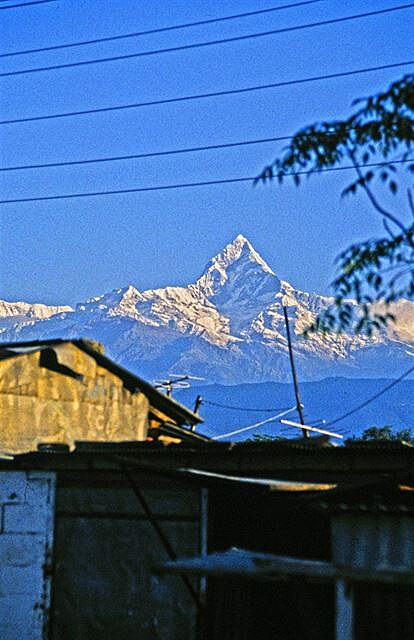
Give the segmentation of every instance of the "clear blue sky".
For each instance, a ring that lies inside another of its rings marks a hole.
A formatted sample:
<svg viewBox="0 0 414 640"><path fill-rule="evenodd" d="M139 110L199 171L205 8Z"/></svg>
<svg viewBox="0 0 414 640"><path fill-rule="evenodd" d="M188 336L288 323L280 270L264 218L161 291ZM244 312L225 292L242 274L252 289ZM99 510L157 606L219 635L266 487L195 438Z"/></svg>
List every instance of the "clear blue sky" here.
<svg viewBox="0 0 414 640"><path fill-rule="evenodd" d="M364 198L341 200L339 193L350 177L344 174L318 176L299 189L290 185L257 187L247 184L1 206L0 298L70 304L133 282L139 289L192 282L209 259L237 234L242 232L282 278L303 289L327 293L333 273L332 259L351 242L377 233L380 223ZM201 49L1 79L2 120L230 89L392 63L413 58L413 9L352 22ZM79 117L1 126L2 166L81 159L155 151L290 134L303 125L319 120L346 117L353 98L378 92L413 67L361 75L254 93ZM61 0L47 4L0 11L2 53L155 28L281 5L284 0L160 0ZM276 156L281 144L269 143L251 147L86 166L5 173L1 175L3 198L139 187L255 175ZM6 71L123 54L262 31L395 6L405 2L382 0L323 0L314 5L200 27L89 46L1 59L1 71Z"/></svg>

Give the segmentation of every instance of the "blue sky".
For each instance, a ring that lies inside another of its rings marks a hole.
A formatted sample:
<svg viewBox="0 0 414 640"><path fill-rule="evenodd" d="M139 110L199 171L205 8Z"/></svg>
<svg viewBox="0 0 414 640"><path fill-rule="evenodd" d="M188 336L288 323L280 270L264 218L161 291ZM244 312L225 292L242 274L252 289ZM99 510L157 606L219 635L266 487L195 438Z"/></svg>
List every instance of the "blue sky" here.
<svg viewBox="0 0 414 640"><path fill-rule="evenodd" d="M3 205L0 210L0 298L70 304L133 282L139 289L192 282L208 260L240 232L247 236L280 277L303 289L329 293L334 257L350 243L379 233L380 221L363 197L342 200L339 193L352 177L346 173L318 176L298 189L292 185L252 187L250 183L80 199ZM153 100L275 82L399 62L413 57L413 9L346 23L205 48L75 68L1 78L1 120ZM2 166L81 159L148 152L284 135L315 121L348 116L352 99L377 92L413 68L403 68L246 94L95 115L1 126ZM41 5L1 11L1 53L133 32L282 5L283 0L208 1L61 0ZM167 157L72 167L2 173L2 197L12 198L139 187L256 175L281 149L279 142L261 145ZM2 72L124 54L280 28L404 4L395 0L322 0L313 5L194 28L81 47L0 59Z"/></svg>

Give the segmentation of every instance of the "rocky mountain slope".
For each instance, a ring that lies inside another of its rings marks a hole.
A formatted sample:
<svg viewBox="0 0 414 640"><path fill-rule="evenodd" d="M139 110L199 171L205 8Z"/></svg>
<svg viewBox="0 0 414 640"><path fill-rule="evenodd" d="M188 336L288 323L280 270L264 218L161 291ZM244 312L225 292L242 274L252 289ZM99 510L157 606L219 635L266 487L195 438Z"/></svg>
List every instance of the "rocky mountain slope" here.
<svg viewBox="0 0 414 640"><path fill-rule="evenodd" d="M103 342L109 355L125 366L150 379L176 372L203 376L207 381L228 384L271 380L287 381L290 374L282 306L287 305L294 335L297 364L301 379L313 380L335 375L374 377L397 375L412 362L410 345L414 344L414 303L402 299L396 306L397 323L372 338L349 335L315 335L305 340L300 334L317 314L331 303L331 298L300 291L278 277L245 237L239 235L210 261L199 279L186 287L169 287L140 291L131 285L88 300L72 307L50 307L19 302L0 302L0 341L28 340L52 337L89 337Z"/></svg>

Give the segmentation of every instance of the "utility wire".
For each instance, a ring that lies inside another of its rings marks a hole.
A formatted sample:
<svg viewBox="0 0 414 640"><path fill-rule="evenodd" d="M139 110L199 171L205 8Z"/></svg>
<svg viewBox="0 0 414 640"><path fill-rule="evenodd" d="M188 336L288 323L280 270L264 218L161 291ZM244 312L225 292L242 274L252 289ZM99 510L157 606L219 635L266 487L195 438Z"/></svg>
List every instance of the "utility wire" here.
<svg viewBox="0 0 414 640"><path fill-rule="evenodd" d="M266 9L236 14L219 18L214 18L188 23L163 27L137 32L87 40L63 44L6 53L0 54L0 58L16 56L49 51L95 44L132 38L176 30L216 23L278 11L317 3L325 0L307 0L303 1L279 6Z"/></svg>
<svg viewBox="0 0 414 640"><path fill-rule="evenodd" d="M109 62L120 61L137 58L159 55L166 53L170 53L190 50L260 38L301 30L330 25L347 21L355 20L401 10L413 8L414 2L408 4L395 7L338 18L284 28L225 38L208 41L170 47L114 56L103 58L98 58L82 61L11 71L0 73L0 77L7 77L72 68Z"/></svg>
<svg viewBox="0 0 414 640"><path fill-rule="evenodd" d="M147 158L204 151L217 150L272 142L293 140L293 136L280 136L278 137L268 138L235 142L177 149L137 154L89 159L36 164L4 167L0 167L0 172L59 167L119 161Z"/></svg>
<svg viewBox="0 0 414 640"><path fill-rule="evenodd" d="M248 408L244 407L228 405L202 399L202 403L222 408L233 410L237 410L245 412L264 412L273 413L276 411L282 411L286 408L277 409L279 408L257 408L257 409L249 407Z"/></svg>
<svg viewBox="0 0 414 640"><path fill-rule="evenodd" d="M266 138L210 145L191 147L154 152L117 156L111 156L99 158L43 163L0 167L0 173L3 172L49 168L55 168L71 166L94 164L109 162L122 161L141 159L191 153L205 151L217 150L262 144L271 142L286 141L291 140L296 136L292 135L281 136Z"/></svg>
<svg viewBox="0 0 414 640"><path fill-rule="evenodd" d="M15 4L13 5L1 6L0 9L1 10L11 9L29 6L34 5L44 4L45 3L55 2L58 0L32 0L32 1L24 3Z"/></svg>
<svg viewBox="0 0 414 640"><path fill-rule="evenodd" d="M224 179L165 185L114 190L90 192L45 196L0 200L0 204L22 203L31 202L49 201L108 195L113 195L170 190L174 190L184 188L191 188L235 183L252 182L257 181L257 176L255 177L243 177ZM355 169L355 165L348 165L343 167L330 167L313 171L303 171L292 173L286 173L285 176L294 175L307 175L311 173L322 173ZM369 163L358 165L359 168L372 167L387 166L391 164L396 164L412 162L414 158L408 158L403 160L396 160L392 162L373 163Z"/></svg>
<svg viewBox="0 0 414 640"><path fill-rule="evenodd" d="M287 135L277 137L218 144L177 149L119 156L113 156L100 158L46 163L22 165L4 167L0 167L0 172L62 167L102 163L106 162L121 161L182 154L205 151L216 150L281 141L288 141L293 139L294 135Z"/></svg>
<svg viewBox="0 0 414 640"><path fill-rule="evenodd" d="M363 408L377 399L389 390L398 384L411 373L414 372L414 366L409 369L398 378L393 381L378 392L362 403L358 405L351 410L329 422L325 425L326 427L331 426L341 421L359 411Z"/></svg>
<svg viewBox="0 0 414 640"><path fill-rule="evenodd" d="M236 435L251 429L259 427L265 424L277 421L280 418L297 409L296 406L284 411L276 415L264 420L248 426L223 434L213 437L212 440L217 440Z"/></svg>
<svg viewBox="0 0 414 640"><path fill-rule="evenodd" d="M0 125L13 124L78 116L132 109L151 106L176 103L194 100L240 94L289 86L324 80L358 75L388 69L411 65L414 64L414 60L406 61L377 66L323 75L290 80L285 81L230 90L217 91L208 93L177 97L109 107L105 107L76 111L14 119L0 121Z"/></svg>

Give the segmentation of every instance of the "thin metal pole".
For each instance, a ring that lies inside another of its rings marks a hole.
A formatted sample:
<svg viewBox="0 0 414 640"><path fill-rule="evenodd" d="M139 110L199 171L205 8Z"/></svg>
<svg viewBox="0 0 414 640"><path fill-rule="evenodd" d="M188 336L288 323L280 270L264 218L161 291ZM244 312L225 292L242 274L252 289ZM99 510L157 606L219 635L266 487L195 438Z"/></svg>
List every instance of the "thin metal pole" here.
<svg viewBox="0 0 414 640"><path fill-rule="evenodd" d="M286 306L283 305L283 309L287 335L289 354L292 375L294 387L296 401L296 405L300 420L300 422L303 426L305 423L300 398L297 378L295 366L291 341L291 337L289 324ZM307 430L303 429L302 432L304 438L309 438L309 434Z"/></svg>
<svg viewBox="0 0 414 640"><path fill-rule="evenodd" d="M167 538L150 508L140 488L136 482L129 469L124 465L120 465L145 514L151 524L156 532L170 559L174 561L177 560L177 556L172 546ZM181 573L180 576L195 604L198 610L203 610L197 593L188 577Z"/></svg>
<svg viewBox="0 0 414 640"><path fill-rule="evenodd" d="M201 395L197 395L193 411L194 414L199 415L199 413L200 407L203 401L203 399ZM196 429L196 424L193 424L191 427L191 431L195 431Z"/></svg>

